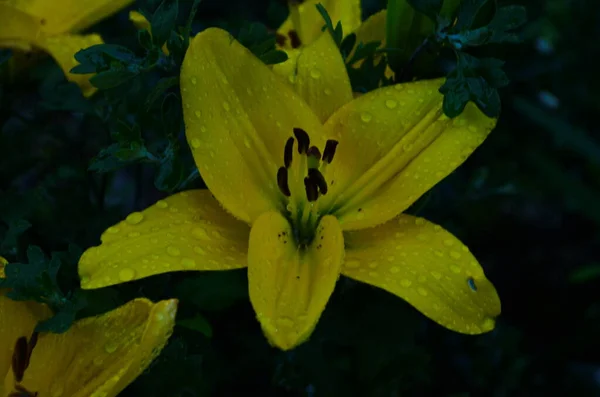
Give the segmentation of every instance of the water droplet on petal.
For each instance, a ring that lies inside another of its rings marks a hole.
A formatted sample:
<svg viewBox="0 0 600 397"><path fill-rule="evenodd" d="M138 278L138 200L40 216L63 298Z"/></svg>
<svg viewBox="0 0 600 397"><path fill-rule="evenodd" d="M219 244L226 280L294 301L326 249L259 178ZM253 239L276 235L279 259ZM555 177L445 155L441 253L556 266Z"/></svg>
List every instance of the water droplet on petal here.
<svg viewBox="0 0 600 397"><path fill-rule="evenodd" d="M371 121L372 120L372 116L371 114L367 112L363 112L360 117L363 122L367 123Z"/></svg>
<svg viewBox="0 0 600 397"><path fill-rule="evenodd" d="M197 238L199 239L206 240L210 240L210 238L207 233L205 229L198 227L199 228L194 228L192 231L192 235Z"/></svg>
<svg viewBox="0 0 600 397"><path fill-rule="evenodd" d="M134 279L135 277L135 272L133 269L129 268L125 268L119 271L119 279L124 282L130 281Z"/></svg>
<svg viewBox="0 0 600 397"><path fill-rule="evenodd" d="M200 147L201 145L201 141L199 139L195 138L193 138L192 140L191 138L190 144L192 147L192 148L196 149Z"/></svg>
<svg viewBox="0 0 600 397"><path fill-rule="evenodd" d="M192 84L195 85L197 84L197 80L196 77L192 77L191 80Z"/></svg>
<svg viewBox="0 0 600 397"><path fill-rule="evenodd" d="M228 102L224 101L223 103L223 107L225 111L230 111L230 106Z"/></svg>
<svg viewBox="0 0 600 397"><path fill-rule="evenodd" d="M390 268L390 272L394 274L398 273L400 270L400 268L398 267L394 267L396 266Z"/></svg>
<svg viewBox="0 0 600 397"><path fill-rule="evenodd" d="M330 95L332 94L332 90L328 88L327 87L324 91L325 95L329 96Z"/></svg>
<svg viewBox="0 0 600 397"><path fill-rule="evenodd" d="M436 271L432 271L431 274L434 278L438 280L441 279L442 275L442 274Z"/></svg>
<svg viewBox="0 0 600 397"><path fill-rule="evenodd" d="M450 254L449 254L451 258L455 259L459 259L461 256L461 254L459 252L455 251L451 251Z"/></svg>
<svg viewBox="0 0 600 397"><path fill-rule="evenodd" d="M449 247L453 245L454 245L454 240L450 239L445 239L443 243L445 243L443 244Z"/></svg>
<svg viewBox="0 0 600 397"><path fill-rule="evenodd" d="M156 205L158 208L162 208L163 209L168 207L168 203L167 202L163 200L158 200L160 201L157 201Z"/></svg>
<svg viewBox="0 0 600 397"><path fill-rule="evenodd" d="M400 285L403 287L405 287L407 288L411 286L412 284L413 283L409 280L407 279L403 279L400 281Z"/></svg>
<svg viewBox="0 0 600 397"><path fill-rule="evenodd" d="M291 318L287 317L280 317L276 319L276 324L281 327L287 328L291 328L294 327L295 323Z"/></svg>
<svg viewBox="0 0 600 397"><path fill-rule="evenodd" d="M105 351L110 354L115 352L118 348L118 346L116 342L114 341L109 341L104 347Z"/></svg>
<svg viewBox="0 0 600 397"><path fill-rule="evenodd" d="M374 262L370 262L368 265L369 268L373 269L377 268L378 264L377 262L373 261Z"/></svg>
<svg viewBox="0 0 600 397"><path fill-rule="evenodd" d="M355 269L360 267L360 263L359 261L351 260L350 261L346 261L344 264L345 267L348 268Z"/></svg>
<svg viewBox="0 0 600 397"><path fill-rule="evenodd" d="M108 233L115 234L119 232L121 230L117 227L114 226L110 227L105 231Z"/></svg>
<svg viewBox="0 0 600 397"><path fill-rule="evenodd" d="M180 251L179 249L173 246L169 246L168 248L167 246L167 253L172 256L179 256L181 252Z"/></svg>
<svg viewBox="0 0 600 397"><path fill-rule="evenodd" d="M428 291L425 289L421 287L420 286L417 290L418 293L422 296L426 296L428 295Z"/></svg>
<svg viewBox="0 0 600 397"><path fill-rule="evenodd" d="M321 77L321 73L320 71L316 69L312 69L309 73L310 73L310 76L314 79L319 79Z"/></svg>
<svg viewBox="0 0 600 397"><path fill-rule="evenodd" d="M461 268L458 266L454 265L450 265L450 270L454 273L458 274L461 273Z"/></svg>
<svg viewBox="0 0 600 397"><path fill-rule="evenodd" d="M201 118L202 115L200 111L199 110L195 110L197 111L194 111L194 113L197 118Z"/></svg>
<svg viewBox="0 0 600 397"><path fill-rule="evenodd" d="M196 262L193 259L189 258L183 258L181 261L182 266L186 267L187 268L192 268L196 266Z"/></svg>
<svg viewBox="0 0 600 397"><path fill-rule="evenodd" d="M392 109L396 108L398 104L397 101L396 101L392 99L389 99L385 101L385 104L387 108Z"/></svg>

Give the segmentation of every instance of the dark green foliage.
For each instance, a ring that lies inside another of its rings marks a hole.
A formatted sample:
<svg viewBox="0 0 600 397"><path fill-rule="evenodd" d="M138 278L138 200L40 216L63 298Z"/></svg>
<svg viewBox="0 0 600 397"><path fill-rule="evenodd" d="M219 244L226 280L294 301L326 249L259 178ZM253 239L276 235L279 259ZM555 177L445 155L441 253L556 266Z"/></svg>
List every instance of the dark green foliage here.
<svg viewBox="0 0 600 397"><path fill-rule="evenodd" d="M209 26L225 26L266 63L279 61L272 36L279 23L269 23L267 9L287 9L282 2L229 0L216 2L180 0L175 23L164 36L169 56L151 33L134 31L124 10L90 30L102 33L107 45L82 51L82 69L106 73L105 88L86 100L50 58L43 59L9 83L0 79L0 254L10 261L2 288L11 288L10 297L47 303L56 315L38 326L40 331L63 332L74 320L108 311L136 297L180 300L174 336L156 361L119 396L172 397L218 396L413 397L599 396L600 318L598 247L600 240L600 144L597 125L600 85L594 60L600 56L600 3L590 0L541 0L462 3L459 29L447 23L458 11L458 1L446 0L434 19L411 9L416 28L429 27L397 66L391 60L402 51L361 42L343 30L339 44L354 90L366 92L386 83L385 66L395 68L397 82L447 75L445 112L459 111L469 99L493 114L496 94L503 100L497 129L465 163L407 210L442 225L462 240L476 256L501 295L503 313L494 332L479 336L459 335L438 326L390 293L341 277L311 339L290 353L272 348L263 335L249 300L246 269L221 272L177 272L93 291L81 291L76 267L82 250L98 244L100 233L135 210L141 210L173 191L204 187L185 141L179 91L179 70L191 35ZM154 25L153 17L174 20L156 12L174 3L148 0L135 3ZM437 1L411 2L427 15L438 9ZM364 9L375 13L386 1L363 1ZM530 24L516 34L524 14L519 5L526 5ZM0 51L0 67L6 68L13 62Z"/></svg>

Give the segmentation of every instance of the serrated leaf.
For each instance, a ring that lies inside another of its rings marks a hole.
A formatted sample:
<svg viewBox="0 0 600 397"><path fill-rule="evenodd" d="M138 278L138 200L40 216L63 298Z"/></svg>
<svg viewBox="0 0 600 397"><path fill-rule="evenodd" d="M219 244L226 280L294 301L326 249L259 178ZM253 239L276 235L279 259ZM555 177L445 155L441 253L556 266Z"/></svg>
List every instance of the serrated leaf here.
<svg viewBox="0 0 600 397"><path fill-rule="evenodd" d="M196 331L201 333L208 338L212 338L213 332L212 328L210 324L204 316L198 314L194 317L177 321L177 325Z"/></svg>
<svg viewBox="0 0 600 397"><path fill-rule="evenodd" d="M35 329L36 332L49 332L59 334L66 332L72 325L75 321L78 313L87 306L87 302L83 295L84 294L75 294L71 300L64 300L62 305L58 308L55 308L55 312L52 317L38 324Z"/></svg>
<svg viewBox="0 0 600 397"><path fill-rule="evenodd" d="M161 47L167 40L171 34L171 31L174 30L178 15L179 5L177 0L163 0L152 16L150 20L153 41L157 47Z"/></svg>

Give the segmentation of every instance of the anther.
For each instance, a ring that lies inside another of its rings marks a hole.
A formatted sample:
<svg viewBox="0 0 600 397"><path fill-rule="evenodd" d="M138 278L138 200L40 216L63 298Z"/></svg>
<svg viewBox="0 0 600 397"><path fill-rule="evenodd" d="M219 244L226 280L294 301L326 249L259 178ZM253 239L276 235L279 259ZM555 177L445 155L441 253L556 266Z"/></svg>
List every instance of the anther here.
<svg viewBox="0 0 600 397"><path fill-rule="evenodd" d="M309 148L310 144L310 139L307 133L303 129L299 128L294 128L293 131L296 138L298 142L298 153L302 154L307 152Z"/></svg>
<svg viewBox="0 0 600 397"><path fill-rule="evenodd" d="M300 47L301 45L302 44L299 36L295 30L290 30L288 33L291 43L291 47L295 49L296 48Z"/></svg>
<svg viewBox="0 0 600 397"><path fill-rule="evenodd" d="M284 46L287 39L288 38L284 35L277 33L275 37L276 37L276 43L281 46Z"/></svg>
<svg viewBox="0 0 600 397"><path fill-rule="evenodd" d="M318 187L316 183L313 179L309 177L305 177L304 182L307 198L309 202L313 202L317 200L318 198Z"/></svg>
<svg viewBox="0 0 600 397"><path fill-rule="evenodd" d="M288 173L286 168L281 166L278 170L277 175L277 182L280 190L286 197L290 197L291 196L291 192L289 188L288 179Z"/></svg>
<svg viewBox="0 0 600 397"><path fill-rule="evenodd" d="M313 146L308 149L307 154L309 157L313 157L320 161L321 158L321 153L319 149L315 146Z"/></svg>
<svg viewBox="0 0 600 397"><path fill-rule="evenodd" d="M317 185L319 192L323 195L327 194L328 188L325 178L319 170L312 168L314 169L309 169L309 178Z"/></svg>
<svg viewBox="0 0 600 397"><path fill-rule="evenodd" d="M333 160L336 150L337 146L339 142L335 140L327 140L322 159L325 162L330 164Z"/></svg>
<svg viewBox="0 0 600 397"><path fill-rule="evenodd" d="M292 162L294 138L290 137L287 141L285 145L284 152L284 164L285 168L289 168Z"/></svg>

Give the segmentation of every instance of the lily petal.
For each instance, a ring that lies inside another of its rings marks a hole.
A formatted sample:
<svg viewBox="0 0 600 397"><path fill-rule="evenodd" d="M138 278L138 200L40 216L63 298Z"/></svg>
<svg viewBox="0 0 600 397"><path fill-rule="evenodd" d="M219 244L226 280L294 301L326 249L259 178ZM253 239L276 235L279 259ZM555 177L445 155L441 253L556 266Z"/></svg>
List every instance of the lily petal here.
<svg viewBox="0 0 600 397"><path fill-rule="evenodd" d="M94 74L73 74L69 71L74 67L79 64L74 57L77 52L90 46L103 43L102 38L96 34L83 35L69 34L62 34L64 35L51 36L37 42L37 44L52 56L63 70L67 79L79 85L85 97L89 97L98 90L88 81Z"/></svg>
<svg viewBox="0 0 600 397"><path fill-rule="evenodd" d="M248 257L248 270L250 298L264 332L270 342L284 350L291 349L306 340L312 332L333 290L339 275L344 246L343 236L337 220L330 215L322 218L313 241L309 246L300 249L295 242L293 232L288 221L279 212L268 212L258 218L251 230Z"/></svg>
<svg viewBox="0 0 600 397"><path fill-rule="evenodd" d="M158 355L171 335L174 326L177 307L177 300L162 301L155 304L146 299L136 299L115 310L99 316L78 321L64 334L44 334L40 335L21 385L28 390L42 394L78 397L97 396L114 397L141 374Z"/></svg>
<svg viewBox="0 0 600 397"><path fill-rule="evenodd" d="M328 170L327 178L332 191L323 198L322 208L328 208L337 215L344 230L355 230L374 226L386 222L405 210L423 194L459 166L485 139L496 123L495 119L488 118L470 102L461 115L453 119L446 118L442 110L443 96L437 91L444 81L437 79L409 83L377 89L356 99L342 108L329 119L325 126L329 136L339 141L336 157Z"/></svg>
<svg viewBox="0 0 600 397"><path fill-rule="evenodd" d="M300 45L306 45L311 43L317 39L322 33L321 29L325 24L323 18L317 10L316 5L320 3L324 6L331 18L334 27L341 21L345 35L355 30L361 23L361 9L360 0L309 0L302 2L290 1L290 15L277 31L278 36L282 39L280 45L284 48L289 49L296 48ZM297 35L299 42L293 37Z"/></svg>
<svg viewBox="0 0 600 397"><path fill-rule="evenodd" d="M50 35L71 32L76 32L82 30L115 13L133 2L135 0L95 0L91 1L79 0L60 0L56 1L40 0L12 0L11 5L16 8L39 19L43 25L43 31Z"/></svg>
<svg viewBox="0 0 600 397"><path fill-rule="evenodd" d="M82 288L87 289L99 288L167 272L193 270L225 270L245 267L249 230L247 225L236 220L222 209L208 190L195 190L176 194L158 202L143 211L130 214L127 219L108 229L101 236L102 245L86 250L79 261L79 270Z"/></svg>
<svg viewBox="0 0 600 397"><path fill-rule="evenodd" d="M310 106L323 123L338 109L353 99L352 90L344 62L338 49L330 34L325 32L313 43L299 49L287 51L289 57L287 61L273 66L273 71L283 77Z"/></svg>
<svg viewBox="0 0 600 397"><path fill-rule="evenodd" d="M386 290L402 298L431 319L452 330L468 334L477 334L489 331L494 328L494 318L500 314L501 307L499 298L493 285L485 276L481 267L465 245L450 233L439 226L420 218L402 214L397 220L393 220L375 228L345 233L346 245L346 256L342 271L344 275Z"/></svg>
<svg viewBox="0 0 600 397"><path fill-rule="evenodd" d="M40 35L40 29L41 25L38 19L10 5L0 2L0 48L4 47L21 49L26 48L31 42L36 42Z"/></svg>
<svg viewBox="0 0 600 397"><path fill-rule="evenodd" d="M251 223L261 214L270 210L283 209L283 196L277 185L277 170L283 164L285 142L293 133L293 128L301 128L308 132L312 141L321 148L324 144L322 124L306 103L286 84L254 55L231 37L225 30L210 28L197 35L192 41L184 59L181 75L181 87L187 138L199 170L210 190L228 211L241 220Z"/></svg>

